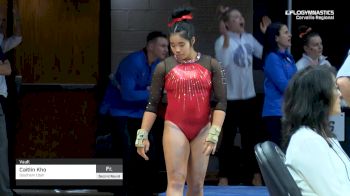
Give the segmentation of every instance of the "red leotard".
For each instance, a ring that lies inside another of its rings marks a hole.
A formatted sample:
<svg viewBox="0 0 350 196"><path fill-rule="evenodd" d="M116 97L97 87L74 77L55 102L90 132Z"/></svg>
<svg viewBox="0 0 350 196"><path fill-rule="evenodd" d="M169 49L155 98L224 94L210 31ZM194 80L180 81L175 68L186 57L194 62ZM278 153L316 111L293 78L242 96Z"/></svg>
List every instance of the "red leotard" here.
<svg viewBox="0 0 350 196"><path fill-rule="evenodd" d="M193 63L189 64L181 64L177 65L169 71L165 77L165 88L167 95L168 104L165 116L165 120L170 121L179 127L189 140L192 140L200 131L203 127L209 123L210 109L210 98L212 83L211 84L212 74L205 68L197 63Z"/></svg>
<svg viewBox="0 0 350 196"><path fill-rule="evenodd" d="M202 54L199 59L193 63L189 63L179 64L173 56L169 57L159 64L157 66L153 75L149 102L145 111L157 113L157 109L162 97L163 89L165 89L167 93L167 103L168 103L165 114L165 120L170 121L180 128L189 140L191 140L210 122L210 104L212 91L213 92L216 103L214 110L226 110L226 89L224 77L222 70L219 64L210 57Z"/></svg>

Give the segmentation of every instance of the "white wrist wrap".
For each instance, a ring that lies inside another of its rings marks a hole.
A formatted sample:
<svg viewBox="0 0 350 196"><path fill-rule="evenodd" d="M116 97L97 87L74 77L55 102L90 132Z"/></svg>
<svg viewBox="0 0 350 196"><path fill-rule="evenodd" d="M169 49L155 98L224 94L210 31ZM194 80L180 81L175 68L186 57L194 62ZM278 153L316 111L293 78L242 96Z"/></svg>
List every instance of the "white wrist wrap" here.
<svg viewBox="0 0 350 196"><path fill-rule="evenodd" d="M148 139L148 132L146 130L142 129L138 129L137 134L136 140L135 142L135 146L138 147L144 147L143 142L144 139Z"/></svg>
<svg viewBox="0 0 350 196"><path fill-rule="evenodd" d="M209 130L208 135L206 139L207 142L211 142L215 144L218 142L219 137L221 130L221 128L217 126L213 125L212 125Z"/></svg>

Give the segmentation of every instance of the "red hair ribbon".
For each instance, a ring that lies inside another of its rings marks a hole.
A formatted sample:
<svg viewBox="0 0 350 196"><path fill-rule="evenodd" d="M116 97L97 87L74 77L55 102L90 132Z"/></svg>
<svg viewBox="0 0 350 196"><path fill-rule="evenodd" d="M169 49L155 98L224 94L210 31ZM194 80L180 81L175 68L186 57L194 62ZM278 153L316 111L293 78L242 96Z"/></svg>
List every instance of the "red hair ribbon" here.
<svg viewBox="0 0 350 196"><path fill-rule="evenodd" d="M172 21L168 23L168 27L170 27L176 23L177 22L179 22L185 20L189 20L193 19L192 13L189 14L181 16L183 17L173 19Z"/></svg>
<svg viewBox="0 0 350 196"><path fill-rule="evenodd" d="M308 27L305 32L300 33L299 36L301 38L302 38L312 30L312 28L310 27Z"/></svg>

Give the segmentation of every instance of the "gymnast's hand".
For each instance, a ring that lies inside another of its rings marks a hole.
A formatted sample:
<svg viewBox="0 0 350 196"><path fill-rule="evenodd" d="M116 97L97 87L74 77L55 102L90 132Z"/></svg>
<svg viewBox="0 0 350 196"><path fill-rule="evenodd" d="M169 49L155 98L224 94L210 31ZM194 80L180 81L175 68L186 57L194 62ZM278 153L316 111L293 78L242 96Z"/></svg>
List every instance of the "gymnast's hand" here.
<svg viewBox="0 0 350 196"><path fill-rule="evenodd" d="M209 141L205 141L204 145L204 149L203 153L208 156L211 154L214 155L215 151L216 153L216 148L217 144L215 143L213 143Z"/></svg>
<svg viewBox="0 0 350 196"><path fill-rule="evenodd" d="M221 128L215 125L212 125L209 130L208 133L208 135L205 141L204 149L204 153L207 155L214 154L216 150L216 147L221 130Z"/></svg>
<svg viewBox="0 0 350 196"><path fill-rule="evenodd" d="M149 160L149 157L145 154L149 151L150 143L148 139L148 133L147 131L143 129L139 129L137 132L137 136L136 138L135 145L137 148L137 153L141 156L146 160Z"/></svg>

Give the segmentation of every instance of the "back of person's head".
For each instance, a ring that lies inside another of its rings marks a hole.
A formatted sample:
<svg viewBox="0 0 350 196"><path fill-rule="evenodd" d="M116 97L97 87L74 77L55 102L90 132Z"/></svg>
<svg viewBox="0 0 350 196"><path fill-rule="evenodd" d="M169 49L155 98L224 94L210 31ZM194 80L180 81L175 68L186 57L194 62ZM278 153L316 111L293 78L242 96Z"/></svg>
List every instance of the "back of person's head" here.
<svg viewBox="0 0 350 196"><path fill-rule="evenodd" d="M309 43L311 38L315 36L320 36L319 33L315 32L311 27L304 25L302 25L298 27L299 37L301 41L302 46L307 46Z"/></svg>
<svg viewBox="0 0 350 196"><path fill-rule="evenodd" d="M268 26L264 35L264 42L263 55L263 59L265 58L268 53L278 51L278 44L275 37L280 35L280 31L283 26L285 26L285 24L278 22L273 22Z"/></svg>
<svg viewBox="0 0 350 196"><path fill-rule="evenodd" d="M284 114L282 119L283 135L285 147L288 145L290 138L300 126L308 126L327 140L328 137L335 137L329 128L329 117L333 108L335 84L335 68L326 66L308 66L308 67L296 73L290 81L284 95L283 112Z"/></svg>
<svg viewBox="0 0 350 196"><path fill-rule="evenodd" d="M163 38L167 39L167 35L163 33L160 31L153 31L151 32L147 35L146 42L148 44L151 42L155 41L156 39L160 37Z"/></svg>
<svg viewBox="0 0 350 196"><path fill-rule="evenodd" d="M191 22L193 18L192 13L192 8L188 7L182 7L175 9L172 13L171 17L171 21L168 24L169 30L169 34L180 33L181 37L191 42L192 39L195 35L195 29L193 23Z"/></svg>

